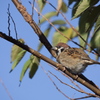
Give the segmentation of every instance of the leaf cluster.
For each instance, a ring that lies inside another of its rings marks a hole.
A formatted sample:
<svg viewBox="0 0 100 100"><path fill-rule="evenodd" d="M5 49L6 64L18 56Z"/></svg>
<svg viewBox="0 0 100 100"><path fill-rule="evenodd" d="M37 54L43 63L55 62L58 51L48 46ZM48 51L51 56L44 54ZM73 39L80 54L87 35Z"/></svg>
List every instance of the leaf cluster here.
<svg viewBox="0 0 100 100"><path fill-rule="evenodd" d="M99 46L100 40L100 35L99 37L100 33L100 1L98 0L69 0L69 7L73 2L74 4L74 5L72 9L72 19L79 18L79 32L84 39L88 42L89 40L89 43L93 49L96 49L99 54L100 52L100 44ZM81 46L82 44L85 48L86 46L86 44L81 41L83 40L80 40ZM92 34L92 37L89 38L89 36L91 36Z"/></svg>

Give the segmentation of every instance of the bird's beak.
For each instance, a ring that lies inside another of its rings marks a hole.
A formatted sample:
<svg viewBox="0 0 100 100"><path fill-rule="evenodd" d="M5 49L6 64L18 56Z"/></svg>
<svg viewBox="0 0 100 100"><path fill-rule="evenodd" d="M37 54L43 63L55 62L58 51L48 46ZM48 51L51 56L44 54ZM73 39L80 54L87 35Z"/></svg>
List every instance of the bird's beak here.
<svg viewBox="0 0 100 100"><path fill-rule="evenodd" d="M59 49L56 47L52 47L52 51L53 50L57 51Z"/></svg>
<svg viewBox="0 0 100 100"><path fill-rule="evenodd" d="M57 47L53 47L51 48L53 52L53 57L57 58L55 57L57 57L57 53L58 49Z"/></svg>

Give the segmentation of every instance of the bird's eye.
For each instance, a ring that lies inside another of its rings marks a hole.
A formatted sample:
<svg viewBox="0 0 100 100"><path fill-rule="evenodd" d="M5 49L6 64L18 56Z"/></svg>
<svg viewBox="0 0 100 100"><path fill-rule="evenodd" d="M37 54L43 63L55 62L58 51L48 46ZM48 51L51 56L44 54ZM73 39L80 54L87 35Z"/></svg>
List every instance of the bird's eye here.
<svg viewBox="0 0 100 100"><path fill-rule="evenodd" d="M63 53L64 47L58 46L60 47L56 47L58 48L57 52L58 56L62 51Z"/></svg>
<svg viewBox="0 0 100 100"><path fill-rule="evenodd" d="M61 52L63 52L64 48L63 49L62 47Z"/></svg>

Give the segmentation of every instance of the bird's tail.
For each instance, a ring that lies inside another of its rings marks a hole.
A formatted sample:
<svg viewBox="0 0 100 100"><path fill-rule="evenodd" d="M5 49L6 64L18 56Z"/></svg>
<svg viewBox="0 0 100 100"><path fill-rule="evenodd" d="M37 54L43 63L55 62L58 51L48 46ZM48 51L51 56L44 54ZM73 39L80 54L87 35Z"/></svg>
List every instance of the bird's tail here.
<svg viewBox="0 0 100 100"><path fill-rule="evenodd" d="M91 61L90 65L93 64L100 64L100 62L96 61L91 59L90 61Z"/></svg>
<svg viewBox="0 0 100 100"><path fill-rule="evenodd" d="M84 62L88 64L86 65L98 64L100 64L100 62L90 59L84 59Z"/></svg>

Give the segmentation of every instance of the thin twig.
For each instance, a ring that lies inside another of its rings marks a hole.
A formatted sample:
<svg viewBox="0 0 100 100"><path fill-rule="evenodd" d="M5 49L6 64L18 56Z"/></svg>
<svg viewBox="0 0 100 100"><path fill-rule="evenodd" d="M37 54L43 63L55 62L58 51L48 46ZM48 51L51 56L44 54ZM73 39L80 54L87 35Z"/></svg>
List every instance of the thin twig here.
<svg viewBox="0 0 100 100"><path fill-rule="evenodd" d="M69 77L69 76L64 73L61 73L68 78L74 85L80 89L80 91L84 91L78 84L74 82L74 80Z"/></svg>
<svg viewBox="0 0 100 100"><path fill-rule="evenodd" d="M79 86L79 85L75 83L73 79L66 74L59 70L53 66L49 64L50 66L54 68L54 69L58 71L63 75L69 79L72 83L82 91L84 90Z"/></svg>
<svg viewBox="0 0 100 100"><path fill-rule="evenodd" d="M32 11L34 11L34 3L36 2L37 4L37 1L35 0L34 1L32 4L29 0L29 5L30 3L32 7ZM39 18L38 23L40 23L40 14L38 14L38 20ZM37 9L40 9L38 7L37 5Z"/></svg>
<svg viewBox="0 0 100 100"><path fill-rule="evenodd" d="M14 100L11 95L4 83L2 79L0 77L0 82L4 88L6 92L11 100Z"/></svg>
<svg viewBox="0 0 100 100"><path fill-rule="evenodd" d="M8 12L7 11L8 15L8 34L10 37L10 14L9 7L10 9L10 4L8 4L8 10L7 8Z"/></svg>
<svg viewBox="0 0 100 100"><path fill-rule="evenodd" d="M50 71L48 72L52 75L63 84L66 85L79 92L84 93L84 92L79 90L72 86L62 81L55 75L51 72Z"/></svg>
<svg viewBox="0 0 100 100"><path fill-rule="evenodd" d="M99 97L97 95L90 93L88 93L82 90L79 90L72 86L66 83L61 81L58 77L51 72L49 70L50 75L51 74L56 78L63 84L66 85L79 92L84 93L93 97Z"/></svg>
<svg viewBox="0 0 100 100"><path fill-rule="evenodd" d="M74 100L86 99L87 98L94 97L92 96L86 96L82 97L73 99Z"/></svg>
<svg viewBox="0 0 100 100"><path fill-rule="evenodd" d="M35 0L32 1L32 5L34 8ZM32 10L32 17L33 19L34 12L33 7Z"/></svg>
<svg viewBox="0 0 100 100"><path fill-rule="evenodd" d="M18 39L17 33L18 34L17 32L16 25L12 16L11 15L9 8L10 8L10 4L8 4L8 13L7 11L8 15L8 33L10 37L10 17L14 25L15 35L16 33L16 37L17 41Z"/></svg>
<svg viewBox="0 0 100 100"><path fill-rule="evenodd" d="M66 94L61 91L52 79L43 67L41 66L42 69L51 81L58 91L61 93L67 98L71 100L73 100L71 98L66 95Z"/></svg>

